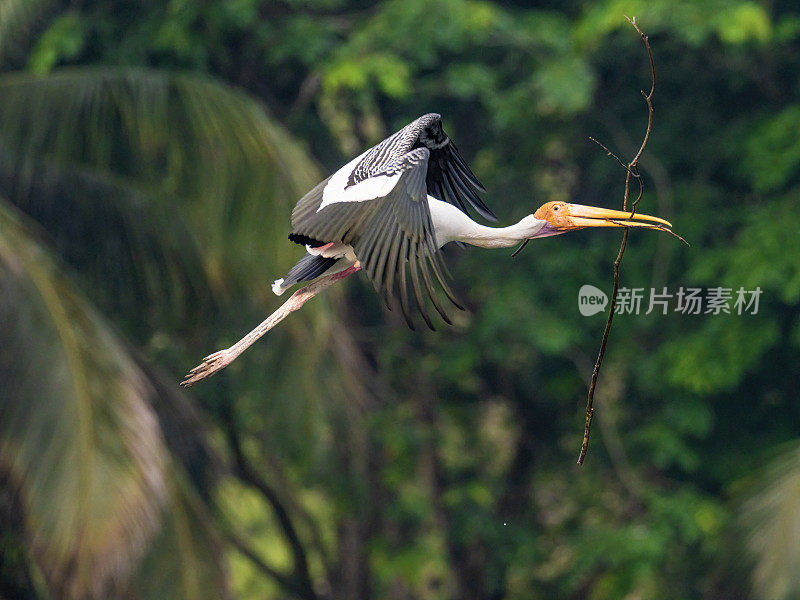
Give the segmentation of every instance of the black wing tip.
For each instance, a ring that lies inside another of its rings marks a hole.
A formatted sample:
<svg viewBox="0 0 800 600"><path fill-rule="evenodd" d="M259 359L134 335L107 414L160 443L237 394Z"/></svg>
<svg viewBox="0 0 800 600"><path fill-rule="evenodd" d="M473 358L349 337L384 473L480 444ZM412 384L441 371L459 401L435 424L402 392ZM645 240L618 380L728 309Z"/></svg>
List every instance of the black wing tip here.
<svg viewBox="0 0 800 600"><path fill-rule="evenodd" d="M449 137L446 147L437 150L436 161L429 163L429 172L432 167L435 171L427 176L429 190L433 191L434 197L437 191L440 199L461 208L467 215L466 204L472 206L479 215L491 222L497 222L498 218L479 197L476 192L486 192L486 188L480 181L463 158L454 142Z"/></svg>
<svg viewBox="0 0 800 600"><path fill-rule="evenodd" d="M420 116L417 120L429 120L433 122L434 121L441 121L441 113L431 112L430 113L426 113Z"/></svg>

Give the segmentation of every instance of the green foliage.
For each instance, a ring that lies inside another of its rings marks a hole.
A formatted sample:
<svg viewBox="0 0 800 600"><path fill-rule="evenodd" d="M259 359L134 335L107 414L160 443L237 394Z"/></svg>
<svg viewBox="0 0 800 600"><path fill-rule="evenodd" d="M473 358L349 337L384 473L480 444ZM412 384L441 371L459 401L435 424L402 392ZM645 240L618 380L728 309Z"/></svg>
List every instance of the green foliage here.
<svg viewBox="0 0 800 600"><path fill-rule="evenodd" d="M766 461L797 440L796 372L800 359L800 239L797 235L800 13L789 4L748 0L547 2L537 7L477 0L358 2L315 0L208 2L25 2L0 0L0 191L30 224L0 228L3 265L0 287L27 292L0 298L17 337L0 347L0 356L62 365L16 379L41 391L24 407L33 422L61 414L56 436L0 418L0 438L30 449L23 473L41 473L52 486L70 474L51 465L89 442L68 426L80 413L56 402L76 368L64 358L39 295L17 275L38 268L77 317L67 324L106 350L96 357L97 405L112 433L128 413L110 366L120 362L146 393L125 396L147 414L164 439L153 446L163 486L149 496L141 477L124 499L148 510L137 545L116 536L124 560L93 584L131 597L344 598L793 598L800 594L792 532L798 509L796 451L759 475ZM350 281L328 299L317 298L224 372L187 397L164 389L201 356L236 339L276 305L268 287L302 252L285 240L291 205L324 174L423 112L436 111L490 192L487 200L505 225L552 199L619 207L624 171L586 138L593 135L626 159L637 149L646 113L638 91L648 85L647 57L624 16L634 16L653 43L658 74L655 129L642 162L646 188L640 210L670 219L692 247L649 232L633 232L621 273L628 288L721 287L762 291L757 315L617 315L599 385L596 428L586 466L574 472L582 425L582 402L604 316L582 317L576 309L577 290L586 282L608 291L618 235L587 231L533 242L512 261L504 251L447 250L458 294L471 309L456 316L456 327L437 332L407 332L397 314L384 311L368 284ZM50 518L60 531L45 555L27 536L27 521L0 527L0 595L13 588L46 598L72 548L62 541L75 522ZM107 497L105 522L130 533L124 510ZM128 469L102 473L132 478L147 455L119 452ZM73 581L82 594L95 563L89 560ZM36 258L21 272L16 257L28 248ZM125 436L108 433L88 441L114 440L123 451ZM0 518L10 496L0 492Z"/></svg>
<svg viewBox="0 0 800 600"><path fill-rule="evenodd" d="M28 67L31 72L38 74L48 73L57 63L71 60L80 53L85 43L79 14L73 13L67 13L53 21L48 30L39 37L31 52L28 62Z"/></svg>
<svg viewBox="0 0 800 600"><path fill-rule="evenodd" d="M252 99L201 77L171 75L139 70L63 70L42 78L20 73L3 77L0 83L6 103L0 122L3 180L15 204L36 218L83 284L131 338L169 361L177 352L164 338L215 313L221 298L247 283L260 254L290 257L291 246L281 243L288 204L311 182L315 168ZM4 476L52 513L22 515L19 527L33 540L31 548L51 590L70 598L96 597L107 592L113 582L135 597L221 597L228 588L218 537L198 494L211 495L214 489L166 488L165 478L183 478L182 468L190 469L195 485L209 483L210 456L185 429L197 417L153 373L137 384L154 431L129 426L133 434L154 436L157 443L135 438L126 449L142 461L155 451L160 467L140 468L159 485L157 491L141 492L150 503L138 509L132 482L124 494L114 494L113 483L99 476L82 485L62 485L48 474L60 472L54 461L67 460L74 465L78 484L92 461L86 454L94 418L80 428L72 422L90 409L74 410L55 393L71 379L82 383L76 404L107 403L123 411L125 398L104 361L122 360L101 336L110 336L108 324L81 325L77 308L57 311L78 330L65 339L95 362L82 365L83 353L54 367L56 376L37 380L35 370L47 373L47 354L28 342L29 362L19 350L29 339L49 343L42 318L38 329L9 311L2 322L29 324L32 330L4 334L5 351L28 366L3 362L1 370L10 390L37 382L42 388L32 397L17 393L3 400L28 407L28 419L15 418L17 404L5 408L1 438L11 444L3 454ZM313 326L319 311L310 306L282 336L273 337L273 351L287 356L292 333L326 339L336 321L330 315ZM44 446L52 460L35 462L11 436L12 431L35 449ZM303 366L286 369L286 386L296 371L315 370L322 354L298 356ZM37 306L11 291L3 295L8 311ZM168 444L182 465L169 465L158 424L170 433ZM65 531L27 531L27 519ZM52 421L60 421L71 438L52 437ZM102 487L104 505L95 508L93 483ZM239 228L260 221L269 226L240 235ZM263 279L248 289L267 293L270 281ZM44 482L28 482L32 468L40 468ZM126 443L125 431L98 436ZM83 536L90 536L85 549L66 540ZM61 418L47 411L52 403L71 418ZM59 287L50 294L54 300L71 297ZM25 247L19 240L5 240L9 250ZM108 465L97 464L105 478L115 473ZM3 271L2 283L12 286L11 272ZM77 516L71 519L63 507L76 506ZM54 548L40 547L40 538L49 539ZM257 249L263 243L276 245L275 251ZM94 537L85 520L103 532ZM70 570L73 559L81 561L81 570ZM261 202L263 193L270 193L272 202ZM46 258L30 258L31 268ZM150 576L157 564L161 577ZM217 342L209 335L202 346ZM4 223L4 236L14 232ZM41 433L32 425L42 420ZM269 211L281 211L281 220Z"/></svg>
<svg viewBox="0 0 800 600"><path fill-rule="evenodd" d="M800 157L800 148L797 141L800 130L800 112L797 106L791 106L780 113L768 116L751 135L746 147L747 152L742 158L741 170L749 177L751 185L759 192L774 192L784 187L796 173L798 161Z"/></svg>

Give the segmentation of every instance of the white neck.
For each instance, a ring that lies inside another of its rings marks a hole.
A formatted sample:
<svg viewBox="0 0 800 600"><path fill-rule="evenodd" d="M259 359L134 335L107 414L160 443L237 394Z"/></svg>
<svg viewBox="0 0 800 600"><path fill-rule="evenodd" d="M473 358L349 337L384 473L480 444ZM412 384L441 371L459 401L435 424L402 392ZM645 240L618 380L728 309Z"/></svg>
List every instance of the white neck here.
<svg viewBox="0 0 800 600"><path fill-rule="evenodd" d="M472 220L462 211L450 204L428 196L428 201L434 230L437 237L437 245L440 247L449 242L458 241L485 248L504 248L513 246L522 241L536 236L546 222L529 215L525 217L516 224L506 227L489 227L481 225Z"/></svg>

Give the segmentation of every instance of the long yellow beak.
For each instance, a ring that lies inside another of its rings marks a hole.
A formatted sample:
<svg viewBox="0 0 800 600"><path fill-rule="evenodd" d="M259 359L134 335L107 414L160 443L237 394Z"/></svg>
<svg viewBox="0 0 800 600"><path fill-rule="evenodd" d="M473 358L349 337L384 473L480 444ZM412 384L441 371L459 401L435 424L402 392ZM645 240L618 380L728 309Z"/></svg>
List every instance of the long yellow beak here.
<svg viewBox="0 0 800 600"><path fill-rule="evenodd" d="M663 219L649 215L637 213L633 215L629 212L608 209L568 203L564 207L566 213L562 217L565 228L574 229L588 227L635 227L655 229L663 229L672 227L671 223Z"/></svg>

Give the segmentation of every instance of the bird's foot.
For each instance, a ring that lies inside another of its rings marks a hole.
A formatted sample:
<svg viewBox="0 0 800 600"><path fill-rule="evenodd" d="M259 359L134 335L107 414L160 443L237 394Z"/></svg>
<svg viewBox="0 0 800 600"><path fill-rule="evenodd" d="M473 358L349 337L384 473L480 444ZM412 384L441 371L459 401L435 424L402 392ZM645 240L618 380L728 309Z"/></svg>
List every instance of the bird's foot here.
<svg viewBox="0 0 800 600"><path fill-rule="evenodd" d="M184 380L180 384L181 387L187 388L191 386L195 383L210 376L229 365L237 356L233 354L226 349L214 353L204 358L202 363L189 371Z"/></svg>

